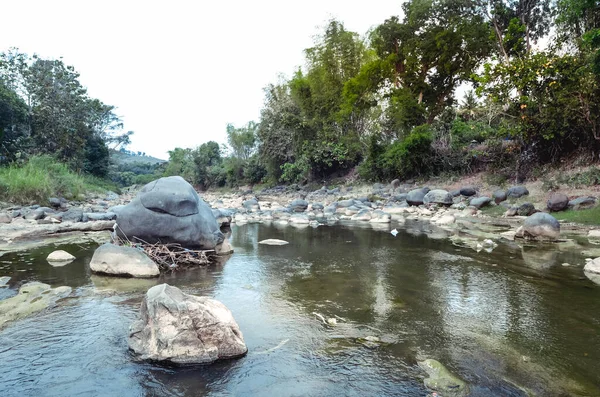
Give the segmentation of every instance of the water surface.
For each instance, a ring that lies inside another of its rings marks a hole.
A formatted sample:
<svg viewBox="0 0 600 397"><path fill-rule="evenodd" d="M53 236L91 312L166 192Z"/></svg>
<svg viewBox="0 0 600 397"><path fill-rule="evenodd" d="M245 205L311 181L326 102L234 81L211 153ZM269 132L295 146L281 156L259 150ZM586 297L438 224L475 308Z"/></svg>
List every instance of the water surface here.
<svg viewBox="0 0 600 397"><path fill-rule="evenodd" d="M394 238L385 227L338 226L313 228L279 228L255 224L233 227L231 241L236 253L225 263L164 276L157 280L114 279L90 274L89 266L94 244L61 246L79 259L62 267L53 267L43 259L57 246L0 256L0 276L11 275L10 288L0 289L0 299L15 294L20 284L31 280L74 287L74 296L61 302L60 307L12 324L0 331L0 396L42 395L46 396L97 395L139 396L258 395L297 396L369 395L424 396L429 392L423 386L424 373L416 361L435 358L470 383L471 396L523 396L600 395L600 288L582 276L581 259L546 246L521 247L503 244L490 253L458 247L443 239L437 239L425 225L411 222ZM202 367L173 368L133 362L127 350L128 327L136 316L143 293L153 285L164 281L189 293L214 297L229 307L243 332L250 353L245 357ZM290 241L287 246L261 246L258 241L271 237ZM319 316L338 320L335 326L324 325ZM379 337L381 344L364 341L368 336ZM560 266L565 261L575 266Z"/></svg>

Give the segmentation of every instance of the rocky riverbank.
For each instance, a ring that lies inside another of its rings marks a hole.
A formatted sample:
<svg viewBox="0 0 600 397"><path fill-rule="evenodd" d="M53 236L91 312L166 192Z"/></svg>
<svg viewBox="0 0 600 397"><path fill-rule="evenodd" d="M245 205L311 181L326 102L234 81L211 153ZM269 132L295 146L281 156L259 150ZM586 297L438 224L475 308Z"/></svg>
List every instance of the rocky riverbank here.
<svg viewBox="0 0 600 397"><path fill-rule="evenodd" d="M316 227L340 223L370 225L376 229L390 231L411 222L420 222L429 225L431 237L450 239L454 244L480 250L491 250L501 241L514 243L515 238L550 240L555 242L555 249L579 250L583 256L593 258L600 255L596 248L583 245L572 236L588 236L595 241L594 227L556 221L551 214L555 211L569 208L574 211L596 206L597 198L589 194L572 198L558 191L540 198L539 194L531 194L527 186L520 185L504 189L466 186L450 188L417 186L393 181L388 185L378 184L329 188L325 187L311 191L296 185L277 187L255 191L220 192L216 191L205 192L200 195L210 206L220 226L248 223L272 223L277 226ZM83 241L92 240L102 244L110 239L109 231L114 230L118 209L131 202L139 189L130 188L121 195L110 193L88 197L85 201L68 201L58 198L49 198L50 207L3 205L0 209L0 218L5 219L0 225L0 253L27 249L33 246L63 241Z"/></svg>

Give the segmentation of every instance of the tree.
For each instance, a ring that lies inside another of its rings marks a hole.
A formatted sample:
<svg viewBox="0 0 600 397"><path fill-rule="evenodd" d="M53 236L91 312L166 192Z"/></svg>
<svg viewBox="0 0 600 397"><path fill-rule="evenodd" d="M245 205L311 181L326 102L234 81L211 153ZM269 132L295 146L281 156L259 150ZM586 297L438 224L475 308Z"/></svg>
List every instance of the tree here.
<svg viewBox="0 0 600 397"><path fill-rule="evenodd" d="M27 115L27 107L24 101L13 91L0 80L0 162L16 160L15 159L26 147L27 133L26 135Z"/></svg>
<svg viewBox="0 0 600 397"><path fill-rule="evenodd" d="M251 120L244 126L240 128L236 128L231 124L227 124L227 130L228 142L232 149L235 156L244 161L248 160L255 151L257 144L257 132L260 125Z"/></svg>
<svg viewBox="0 0 600 397"><path fill-rule="evenodd" d="M460 0L413 0L404 4L404 18L392 17L374 29L371 35L371 44L378 58L362 67L360 73L346 84L344 95L346 108L372 106L379 106L385 109L383 124L383 135L401 137L407 134L416 126L425 122L430 123L448 106L454 102L454 90L462 82L470 80L472 74L489 53L488 26L475 4ZM374 92L381 92L379 102L364 98L377 98Z"/></svg>
<svg viewBox="0 0 600 397"><path fill-rule="evenodd" d="M214 185L221 185L225 182L226 176L220 167L222 162L221 149L218 143L213 141L209 141L199 146L193 153L193 158L195 166L196 183L203 189L206 189Z"/></svg>

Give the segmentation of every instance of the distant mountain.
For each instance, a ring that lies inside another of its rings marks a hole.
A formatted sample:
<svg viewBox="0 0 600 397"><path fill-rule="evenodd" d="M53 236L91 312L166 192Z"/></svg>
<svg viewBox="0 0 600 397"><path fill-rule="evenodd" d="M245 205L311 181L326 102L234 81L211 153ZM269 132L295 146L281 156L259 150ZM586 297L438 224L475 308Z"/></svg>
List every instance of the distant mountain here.
<svg viewBox="0 0 600 397"><path fill-rule="evenodd" d="M110 150L110 159L113 164L121 165L122 164L131 164L135 163L144 164L162 164L168 161L160 159L150 156L146 156L144 152L136 152L125 150L116 151L114 150Z"/></svg>

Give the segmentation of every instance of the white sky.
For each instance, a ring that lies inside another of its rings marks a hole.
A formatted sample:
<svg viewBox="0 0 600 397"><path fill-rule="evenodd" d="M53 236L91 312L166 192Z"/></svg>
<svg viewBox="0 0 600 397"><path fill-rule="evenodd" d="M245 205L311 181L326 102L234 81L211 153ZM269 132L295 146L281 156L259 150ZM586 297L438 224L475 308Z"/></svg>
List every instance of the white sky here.
<svg viewBox="0 0 600 397"><path fill-rule="evenodd" d="M195 147L209 140L226 143L226 123L240 126L251 120L258 121L263 101L263 89L267 84L276 82L280 73L290 76L297 67L303 65L303 50L313 45L313 36L321 32L327 20L334 17L343 22L346 28L362 35L391 16L401 14L401 1L371 0L367 2L334 0L276 1L267 0L214 2L172 0L168 1L114 1L15 0L3 2L0 26L0 52L16 46L23 52L49 58L61 57L81 74L80 80L91 96L116 107L125 124L125 130L135 130L129 149L166 159L168 150L178 147Z"/></svg>

